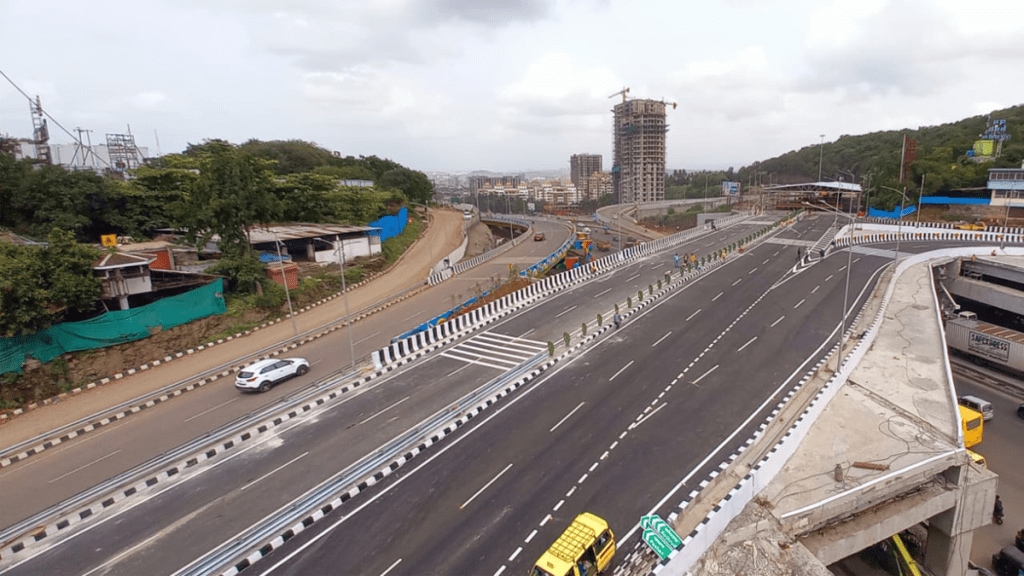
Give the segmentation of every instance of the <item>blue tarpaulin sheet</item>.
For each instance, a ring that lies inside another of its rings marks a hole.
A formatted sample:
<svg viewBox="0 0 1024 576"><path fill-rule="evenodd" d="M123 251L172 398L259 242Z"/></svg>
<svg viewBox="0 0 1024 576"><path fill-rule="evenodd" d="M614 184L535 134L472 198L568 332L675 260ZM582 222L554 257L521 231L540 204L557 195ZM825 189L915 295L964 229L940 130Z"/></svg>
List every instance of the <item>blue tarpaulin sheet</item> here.
<svg viewBox="0 0 1024 576"><path fill-rule="evenodd" d="M380 228L380 237L382 242L390 238L396 237L402 233L408 221L408 209L403 206L396 215L385 216L367 224L371 227Z"/></svg>

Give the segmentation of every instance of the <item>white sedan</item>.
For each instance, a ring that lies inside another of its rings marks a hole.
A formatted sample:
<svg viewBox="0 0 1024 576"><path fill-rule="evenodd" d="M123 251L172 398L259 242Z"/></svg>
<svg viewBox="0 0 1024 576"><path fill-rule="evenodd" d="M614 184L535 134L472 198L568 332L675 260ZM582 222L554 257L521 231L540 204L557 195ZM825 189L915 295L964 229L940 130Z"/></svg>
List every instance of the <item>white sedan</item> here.
<svg viewBox="0 0 1024 576"><path fill-rule="evenodd" d="M235 385L238 390L266 392L274 385L290 377L303 375L309 372L309 362L302 358L287 358L285 359L268 359L259 361L244 368L237 375Z"/></svg>

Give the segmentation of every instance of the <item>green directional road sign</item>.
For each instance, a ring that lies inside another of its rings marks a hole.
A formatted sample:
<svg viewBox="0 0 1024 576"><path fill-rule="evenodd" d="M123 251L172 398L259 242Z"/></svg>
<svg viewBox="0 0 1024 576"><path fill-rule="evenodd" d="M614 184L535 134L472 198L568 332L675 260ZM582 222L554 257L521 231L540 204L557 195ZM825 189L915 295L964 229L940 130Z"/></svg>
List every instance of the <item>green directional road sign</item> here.
<svg viewBox="0 0 1024 576"><path fill-rule="evenodd" d="M667 558L671 553L673 549L668 543L664 541L660 535L655 531L651 529L645 529L642 534L642 540L663 560Z"/></svg>
<svg viewBox="0 0 1024 576"><path fill-rule="evenodd" d="M672 551L682 545L682 540L666 522L657 515L649 515L641 518L640 526L644 529L643 540L664 560ZM650 538L647 533L651 534Z"/></svg>

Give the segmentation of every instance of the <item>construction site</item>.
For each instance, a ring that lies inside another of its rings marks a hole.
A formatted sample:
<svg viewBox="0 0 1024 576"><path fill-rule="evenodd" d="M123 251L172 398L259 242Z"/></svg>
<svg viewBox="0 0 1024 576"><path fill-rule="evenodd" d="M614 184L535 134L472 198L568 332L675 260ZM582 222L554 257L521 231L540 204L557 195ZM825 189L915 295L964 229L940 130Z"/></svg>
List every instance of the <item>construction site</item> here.
<svg viewBox="0 0 1024 576"><path fill-rule="evenodd" d="M627 99L628 87L608 97L622 96L622 101L613 107L613 154L612 177L613 193L616 203L627 204L656 202L665 200L665 189L666 135L668 128L666 121L666 109L670 106L674 109L677 103L647 99Z"/></svg>

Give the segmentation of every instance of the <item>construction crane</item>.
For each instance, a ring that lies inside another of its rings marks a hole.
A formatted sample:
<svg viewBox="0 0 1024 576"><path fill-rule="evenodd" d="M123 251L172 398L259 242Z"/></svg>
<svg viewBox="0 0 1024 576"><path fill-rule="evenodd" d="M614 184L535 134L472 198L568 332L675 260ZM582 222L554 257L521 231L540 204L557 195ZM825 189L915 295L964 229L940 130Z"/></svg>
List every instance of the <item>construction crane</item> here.
<svg viewBox="0 0 1024 576"><path fill-rule="evenodd" d="M624 87L623 89L613 94L608 97L609 99L619 95L623 96L622 97L622 101L625 102L626 100L626 96L629 92L631 90L627 87Z"/></svg>
<svg viewBox="0 0 1024 576"><path fill-rule="evenodd" d="M676 109L677 105L677 103L673 102L668 102L663 99L661 101L662 104L667 106L671 105L672 109Z"/></svg>

